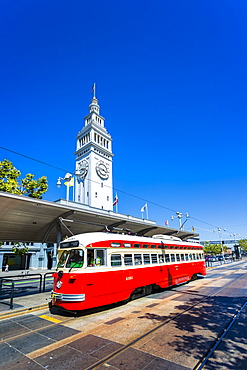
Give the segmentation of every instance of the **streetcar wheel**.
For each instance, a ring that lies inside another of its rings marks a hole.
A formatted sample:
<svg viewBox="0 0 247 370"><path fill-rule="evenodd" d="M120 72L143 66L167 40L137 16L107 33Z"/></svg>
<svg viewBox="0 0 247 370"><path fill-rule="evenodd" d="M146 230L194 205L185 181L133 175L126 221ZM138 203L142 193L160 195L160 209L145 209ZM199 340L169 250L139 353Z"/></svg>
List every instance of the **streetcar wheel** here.
<svg viewBox="0 0 247 370"><path fill-rule="evenodd" d="M191 278L191 281L197 280L198 278L197 274L193 274Z"/></svg>
<svg viewBox="0 0 247 370"><path fill-rule="evenodd" d="M153 290L153 286L151 285L147 285L149 286L145 286L145 290L143 291L145 291L145 295L150 295L151 294Z"/></svg>

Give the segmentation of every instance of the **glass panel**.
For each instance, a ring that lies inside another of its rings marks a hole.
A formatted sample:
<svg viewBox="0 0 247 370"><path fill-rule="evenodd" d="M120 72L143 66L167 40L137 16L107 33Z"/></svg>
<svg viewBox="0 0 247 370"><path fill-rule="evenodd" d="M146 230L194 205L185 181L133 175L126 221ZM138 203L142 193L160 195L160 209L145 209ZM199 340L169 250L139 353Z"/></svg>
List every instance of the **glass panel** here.
<svg viewBox="0 0 247 370"><path fill-rule="evenodd" d="M134 244L134 248L140 248L140 244Z"/></svg>
<svg viewBox="0 0 247 370"><path fill-rule="evenodd" d="M69 254L69 251L63 251L63 252L60 257L57 265L57 268L64 268L65 266L66 261Z"/></svg>
<svg viewBox="0 0 247 370"><path fill-rule="evenodd" d="M181 261L184 261L185 259L184 254L181 254Z"/></svg>
<svg viewBox="0 0 247 370"><path fill-rule="evenodd" d="M151 254L151 257L152 263L158 263L158 261L157 254Z"/></svg>
<svg viewBox="0 0 247 370"><path fill-rule="evenodd" d="M92 249L88 249L87 252L87 266L91 267L95 265L94 254L94 250Z"/></svg>
<svg viewBox="0 0 247 370"><path fill-rule="evenodd" d="M71 248L75 248L79 246L79 241L74 241L70 242L61 242L60 244L60 248L64 248L68 249Z"/></svg>
<svg viewBox="0 0 247 370"><path fill-rule="evenodd" d="M188 261L189 259L189 258L188 254L185 254L185 260Z"/></svg>
<svg viewBox="0 0 247 370"><path fill-rule="evenodd" d="M105 253L104 253L105 251L100 249L96 249L95 252L95 262L96 266L106 265L105 264Z"/></svg>
<svg viewBox="0 0 247 370"><path fill-rule="evenodd" d="M115 254L117 255L111 255L111 266L121 266L122 262L121 264L121 255L119 254Z"/></svg>
<svg viewBox="0 0 247 370"><path fill-rule="evenodd" d="M169 263L170 261L170 255L169 254L165 254L165 259L166 263Z"/></svg>
<svg viewBox="0 0 247 370"><path fill-rule="evenodd" d="M143 248L148 248L148 244L143 244Z"/></svg>
<svg viewBox="0 0 247 370"><path fill-rule="evenodd" d="M124 243L124 247L130 247L133 246L129 243Z"/></svg>
<svg viewBox="0 0 247 370"><path fill-rule="evenodd" d="M132 254L125 254L124 257L124 264L127 265L133 265L132 258Z"/></svg>
<svg viewBox="0 0 247 370"><path fill-rule="evenodd" d="M175 254L171 254L171 262L175 262Z"/></svg>
<svg viewBox="0 0 247 370"><path fill-rule="evenodd" d="M111 242L111 247L121 247L121 244L119 243L113 242L112 244Z"/></svg>
<svg viewBox="0 0 247 370"><path fill-rule="evenodd" d="M156 248L156 245L151 245L151 248Z"/></svg>
<svg viewBox="0 0 247 370"><path fill-rule="evenodd" d="M67 260L66 267L69 268L79 268L83 266L84 260L84 254L83 250L79 249L72 249L69 254L69 256Z"/></svg>
<svg viewBox="0 0 247 370"><path fill-rule="evenodd" d="M179 263L180 259L180 255L178 254L176 254L176 259Z"/></svg>
<svg viewBox="0 0 247 370"><path fill-rule="evenodd" d="M134 254L134 263L135 265L139 265L142 264L142 258L141 254Z"/></svg>
<svg viewBox="0 0 247 370"><path fill-rule="evenodd" d="M143 258L144 256L144 264L150 264L150 255L148 254L144 254Z"/></svg>
<svg viewBox="0 0 247 370"><path fill-rule="evenodd" d="M164 263L164 255L163 254L159 254L159 263Z"/></svg>

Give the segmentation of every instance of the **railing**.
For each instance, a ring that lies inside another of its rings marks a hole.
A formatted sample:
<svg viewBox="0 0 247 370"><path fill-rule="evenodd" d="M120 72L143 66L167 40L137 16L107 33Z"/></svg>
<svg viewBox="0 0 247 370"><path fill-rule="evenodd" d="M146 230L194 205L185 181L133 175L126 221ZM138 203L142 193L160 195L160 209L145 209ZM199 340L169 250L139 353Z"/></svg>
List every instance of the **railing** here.
<svg viewBox="0 0 247 370"><path fill-rule="evenodd" d="M41 294L42 290L42 274L38 273L34 274L30 274L29 272L25 273L24 273L17 275L8 276L7 278L11 278L15 281L25 280L26 279L30 279L28 278L32 279L33 276L39 276L39 291ZM0 280L2 279L0 276ZM5 277L4 279L6 279Z"/></svg>
<svg viewBox="0 0 247 370"><path fill-rule="evenodd" d="M45 292L46 287L47 279L48 276L52 276L53 272L48 272L43 275L39 273L32 273L26 272L18 275L14 275L6 277L0 277L0 299L4 299L2 298L5 297L6 293L6 289L2 289L7 287L10 288L10 309L13 309L13 299L16 292L18 296L18 288L16 288L15 283L26 280L26 287L28 288L29 285L33 284L34 277L38 277L38 289L39 293L44 292ZM37 287L36 289L35 287L36 291L37 293ZM3 302L7 304L9 303ZM33 293L28 293L31 294Z"/></svg>
<svg viewBox="0 0 247 370"><path fill-rule="evenodd" d="M5 278L1 278L0 281L0 298L2 294L2 287L5 286L9 287L10 283L11 284L10 297L10 303L6 303L5 301L5 304L9 304L10 305L10 309L13 309L13 305L14 289L14 281L13 279ZM3 282L6 281L6 283Z"/></svg>
<svg viewBox="0 0 247 370"><path fill-rule="evenodd" d="M45 292L45 288L46 280L47 275L51 275L51 277L54 272L48 272L44 274L43 283L43 292Z"/></svg>

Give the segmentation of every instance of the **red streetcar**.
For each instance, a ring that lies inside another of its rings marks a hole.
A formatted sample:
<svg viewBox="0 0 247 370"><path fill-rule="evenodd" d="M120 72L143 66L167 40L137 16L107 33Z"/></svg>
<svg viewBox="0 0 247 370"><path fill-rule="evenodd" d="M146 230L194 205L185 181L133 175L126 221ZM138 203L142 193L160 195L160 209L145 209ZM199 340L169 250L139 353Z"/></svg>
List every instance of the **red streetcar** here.
<svg viewBox="0 0 247 370"><path fill-rule="evenodd" d="M155 288L163 288L182 283L196 278L197 274L206 275L203 247L198 243L182 241L178 238L164 235L156 235L151 238L119 234L95 232L76 235L70 237L59 244L57 271L54 275L54 284L52 292L52 305L73 311L82 310L127 300L135 296L150 295Z"/></svg>

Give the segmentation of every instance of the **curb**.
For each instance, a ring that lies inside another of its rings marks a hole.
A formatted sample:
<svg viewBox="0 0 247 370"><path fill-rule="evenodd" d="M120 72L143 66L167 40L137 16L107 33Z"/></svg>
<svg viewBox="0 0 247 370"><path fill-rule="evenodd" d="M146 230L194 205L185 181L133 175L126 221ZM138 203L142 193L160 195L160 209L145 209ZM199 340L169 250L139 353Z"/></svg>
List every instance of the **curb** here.
<svg viewBox="0 0 247 370"><path fill-rule="evenodd" d="M49 308L49 303L44 303L46 304L43 304L31 307L24 307L24 308L12 311L11 312L7 311L3 313L0 313L0 320L17 316L27 313L40 310L47 308Z"/></svg>

